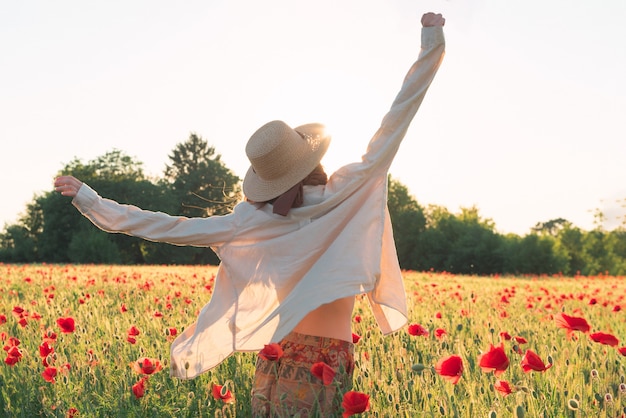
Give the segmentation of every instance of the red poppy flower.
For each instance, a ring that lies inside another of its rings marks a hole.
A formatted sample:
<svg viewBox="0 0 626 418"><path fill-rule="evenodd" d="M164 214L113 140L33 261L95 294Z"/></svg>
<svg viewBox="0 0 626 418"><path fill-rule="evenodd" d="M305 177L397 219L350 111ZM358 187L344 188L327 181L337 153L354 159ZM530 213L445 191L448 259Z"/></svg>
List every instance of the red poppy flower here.
<svg viewBox="0 0 626 418"><path fill-rule="evenodd" d="M7 319L5 315L4 314L0 314L0 325L2 325L6 323L7 321Z"/></svg>
<svg viewBox="0 0 626 418"><path fill-rule="evenodd" d="M460 379L462 375L463 370L463 366L461 357L457 355L451 355L451 356L443 358L439 360L435 367L436 372L440 375L445 379L449 381L453 384L457 384Z"/></svg>
<svg viewBox="0 0 626 418"><path fill-rule="evenodd" d="M20 345L20 343L21 343L19 339L15 337L9 337L7 344L2 348L6 351L9 351L12 347L16 347Z"/></svg>
<svg viewBox="0 0 626 418"><path fill-rule="evenodd" d="M213 384L212 387L212 395L214 399L223 401L225 403L234 403L235 399L234 395L225 386L221 385L217 385Z"/></svg>
<svg viewBox="0 0 626 418"><path fill-rule="evenodd" d="M42 372L42 376L47 382L51 383L55 383L55 378L57 374L57 369L53 367L46 367L44 371Z"/></svg>
<svg viewBox="0 0 626 418"><path fill-rule="evenodd" d="M173 337L177 335L177 329L174 327L170 327L166 329L166 335Z"/></svg>
<svg viewBox="0 0 626 418"><path fill-rule="evenodd" d="M162 370L163 366L158 359L144 357L139 359L135 362L131 363L131 367L132 367L134 371L140 374L150 375L159 371Z"/></svg>
<svg viewBox="0 0 626 418"><path fill-rule="evenodd" d="M12 314L18 319L23 317L26 313L26 312L23 308L19 306L15 306L12 311Z"/></svg>
<svg viewBox="0 0 626 418"><path fill-rule="evenodd" d="M621 347L617 349L620 354L624 356L626 356L626 346L622 347Z"/></svg>
<svg viewBox="0 0 626 418"><path fill-rule="evenodd" d="M355 315L354 318L354 322L359 323L360 323L362 319L360 315Z"/></svg>
<svg viewBox="0 0 626 418"><path fill-rule="evenodd" d="M527 340L523 337L519 336L515 336L517 337L514 337L515 341L519 344L526 344L527 342Z"/></svg>
<svg viewBox="0 0 626 418"><path fill-rule="evenodd" d="M342 415L343 418L346 418L356 414L369 411L370 407L369 401L370 397L369 395L359 392L353 391L349 391L344 394L342 404L344 411Z"/></svg>
<svg viewBox="0 0 626 418"><path fill-rule="evenodd" d="M57 324L60 328L63 333L70 333L74 332L75 328L75 322L73 318L72 317L69 317L65 318L61 318L57 319Z"/></svg>
<svg viewBox="0 0 626 418"><path fill-rule="evenodd" d="M258 353L259 357L268 361L275 361L281 358L283 354L282 348L279 344L275 343L272 343L265 345L263 349Z"/></svg>
<svg viewBox="0 0 626 418"><path fill-rule="evenodd" d="M324 362L318 362L313 364L310 370L311 374L323 381L323 385L329 385L333 383L334 377L336 373L334 369L330 366Z"/></svg>
<svg viewBox="0 0 626 418"><path fill-rule="evenodd" d="M54 352L54 347L50 346L51 345L47 342L43 342L39 347L39 349L40 357L44 358L48 356L50 354Z"/></svg>
<svg viewBox="0 0 626 418"><path fill-rule="evenodd" d="M353 333L352 334L352 338L353 344L357 344L361 338L362 337L357 334Z"/></svg>
<svg viewBox="0 0 626 418"><path fill-rule="evenodd" d="M20 349L16 346L12 346L5 351L7 351L7 355L15 357L22 357L22 353Z"/></svg>
<svg viewBox="0 0 626 418"><path fill-rule="evenodd" d="M509 364L509 360L505 353L504 348L504 344L500 343L497 347L491 344L489 350L478 357L479 365L483 371L488 372L493 371L495 376L499 376L508 368Z"/></svg>
<svg viewBox="0 0 626 418"><path fill-rule="evenodd" d="M128 336L136 336L140 335L140 330L134 325L132 326L131 326L127 332Z"/></svg>
<svg viewBox="0 0 626 418"><path fill-rule="evenodd" d="M66 417L69 418L73 418L77 416L79 411L78 410L77 408L73 407L72 407L68 409Z"/></svg>
<svg viewBox="0 0 626 418"><path fill-rule="evenodd" d="M14 346L7 350L7 356L5 359L5 363L10 366L14 365L21 360L22 356L21 352L17 346Z"/></svg>
<svg viewBox="0 0 626 418"><path fill-rule="evenodd" d="M563 313L559 313L555 315L555 320L558 327L563 328L567 331L567 335L571 336L574 331L580 331L584 333L589 332L591 328L585 318L579 317L570 316Z"/></svg>
<svg viewBox="0 0 626 418"><path fill-rule="evenodd" d="M620 312L622 308L621 307L620 305L615 305L612 310L612 312Z"/></svg>
<svg viewBox="0 0 626 418"><path fill-rule="evenodd" d="M447 332L442 328L436 328L434 332L436 338L440 339L444 337L443 336L447 334Z"/></svg>
<svg viewBox="0 0 626 418"><path fill-rule="evenodd" d="M137 400L138 399L144 396L146 387L147 376L143 376L145 377L140 378L138 382L135 383L132 387L132 391Z"/></svg>
<svg viewBox="0 0 626 418"><path fill-rule="evenodd" d="M136 344L136 338L132 336L129 335L126 340L127 340L128 343L132 344Z"/></svg>
<svg viewBox="0 0 626 418"><path fill-rule="evenodd" d="M544 371L553 366L550 364L546 365L540 357L535 353L532 350L528 349L522 359L521 364L523 371L527 373L531 371Z"/></svg>
<svg viewBox="0 0 626 418"><path fill-rule="evenodd" d="M127 308L125 304L123 302L120 307L121 314L122 313L127 312L128 309Z"/></svg>
<svg viewBox="0 0 626 418"><path fill-rule="evenodd" d="M57 335L52 329L48 329L43 335L42 338L44 342L53 343L56 341L57 337Z"/></svg>
<svg viewBox="0 0 626 418"><path fill-rule="evenodd" d="M413 336L427 336L429 335L429 331L421 325L419 324L410 324L408 327L408 333Z"/></svg>
<svg viewBox="0 0 626 418"><path fill-rule="evenodd" d="M494 385L494 389L506 396L512 393L513 391L510 385L507 381L499 380L498 379Z"/></svg>
<svg viewBox="0 0 626 418"><path fill-rule="evenodd" d="M613 346L617 346L619 343L619 341L614 335L606 333L600 332L595 332L597 333L590 334L590 338L595 342L606 345Z"/></svg>
<svg viewBox="0 0 626 418"><path fill-rule="evenodd" d="M508 341L512 339L511 335L508 332L504 331L503 331L499 333L499 334L502 340L504 340Z"/></svg>

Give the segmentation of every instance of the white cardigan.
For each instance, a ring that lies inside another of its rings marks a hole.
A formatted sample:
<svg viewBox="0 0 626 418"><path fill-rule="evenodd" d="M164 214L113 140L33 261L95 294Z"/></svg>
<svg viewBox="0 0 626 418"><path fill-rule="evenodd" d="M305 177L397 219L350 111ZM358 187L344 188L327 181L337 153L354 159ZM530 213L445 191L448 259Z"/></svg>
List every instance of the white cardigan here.
<svg viewBox="0 0 626 418"><path fill-rule="evenodd" d="M212 297L201 311L196 321L177 337L171 347L171 375L183 379L192 378L214 367L236 351L258 351L266 344L280 341L312 310L335 299L366 293L382 333L388 334L404 326L407 320L406 297L395 248L386 202L388 170L410 123L420 105L444 55L444 40L442 27L422 27L422 48L418 60L411 68L390 110L370 142L361 162L344 166L331 175L326 186L305 186L304 206L292 209L286 217L273 214L271 205L258 206L247 202L239 203L229 215L204 218L186 218L148 211L102 198L87 185L83 185L72 203L98 227L109 232L119 232L153 241L167 242L172 244L211 247L221 259Z"/></svg>

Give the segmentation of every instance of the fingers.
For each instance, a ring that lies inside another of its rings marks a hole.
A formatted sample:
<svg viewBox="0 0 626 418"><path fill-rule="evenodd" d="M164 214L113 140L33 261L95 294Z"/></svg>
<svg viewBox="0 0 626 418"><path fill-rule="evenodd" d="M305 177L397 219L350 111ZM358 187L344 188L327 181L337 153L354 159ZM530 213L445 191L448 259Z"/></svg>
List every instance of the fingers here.
<svg viewBox="0 0 626 418"><path fill-rule="evenodd" d="M64 196L75 197L82 184L79 180L72 176L61 176L56 178L54 184L55 190Z"/></svg>
<svg viewBox="0 0 626 418"><path fill-rule="evenodd" d="M431 12L427 12L429 13L425 13L422 17L421 22L424 27L439 26L444 26L445 22L445 17L444 19L441 13L436 14Z"/></svg>

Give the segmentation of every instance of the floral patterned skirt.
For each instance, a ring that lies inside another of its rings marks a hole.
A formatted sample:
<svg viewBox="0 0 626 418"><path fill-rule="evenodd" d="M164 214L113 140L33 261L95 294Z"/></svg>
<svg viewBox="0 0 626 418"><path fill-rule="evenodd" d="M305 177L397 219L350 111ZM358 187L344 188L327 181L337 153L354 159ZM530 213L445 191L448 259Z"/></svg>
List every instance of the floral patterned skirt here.
<svg viewBox="0 0 626 418"><path fill-rule="evenodd" d="M341 405L343 394L351 389L354 369L354 343L337 339L305 335L292 332L279 343L283 351L282 357L275 361L268 361L258 356L252 392L252 409L254 417L289 417L299 414L300 417L324 417L341 416ZM325 385L322 380L311 373L312 365L323 361L334 370L335 374L332 382Z"/></svg>

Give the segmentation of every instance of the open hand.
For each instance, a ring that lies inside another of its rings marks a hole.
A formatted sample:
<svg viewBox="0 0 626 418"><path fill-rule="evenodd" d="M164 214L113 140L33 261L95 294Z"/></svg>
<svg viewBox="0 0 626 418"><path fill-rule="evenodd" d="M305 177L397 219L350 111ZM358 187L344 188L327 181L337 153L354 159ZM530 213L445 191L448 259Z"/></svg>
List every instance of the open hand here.
<svg viewBox="0 0 626 418"><path fill-rule="evenodd" d="M61 176L56 178L54 183L55 191L60 192L64 196L75 197L83 183L74 177L72 176Z"/></svg>

